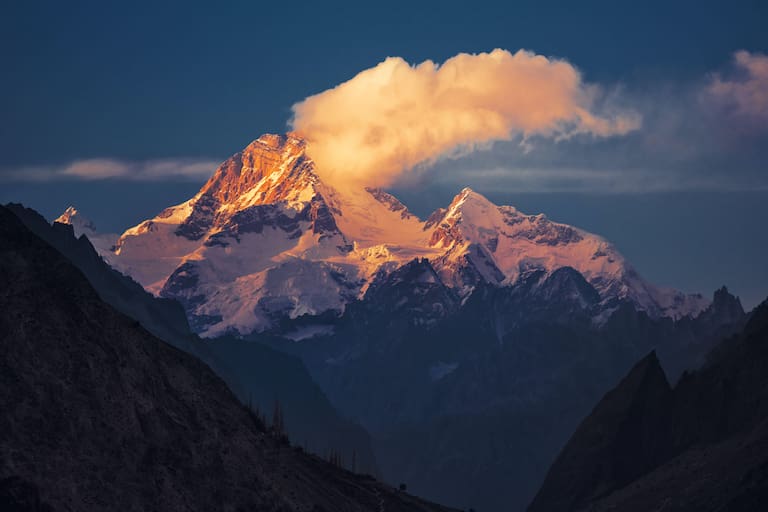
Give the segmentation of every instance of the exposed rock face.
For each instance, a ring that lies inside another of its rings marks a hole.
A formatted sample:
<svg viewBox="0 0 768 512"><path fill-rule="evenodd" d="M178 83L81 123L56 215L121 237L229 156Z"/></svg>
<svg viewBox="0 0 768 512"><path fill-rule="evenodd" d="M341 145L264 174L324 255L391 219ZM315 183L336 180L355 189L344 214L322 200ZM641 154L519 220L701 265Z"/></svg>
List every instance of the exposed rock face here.
<svg viewBox="0 0 768 512"><path fill-rule="evenodd" d="M200 361L158 340L135 322L103 303L80 272L49 246L29 232L10 212L0 207L0 336L3 347L0 363L0 504L27 510L201 510L317 511L442 510L436 507L297 451L267 433L258 419L236 400L225 384Z"/></svg>
<svg viewBox="0 0 768 512"><path fill-rule="evenodd" d="M304 153L306 145L303 140L292 135L283 136L267 134L254 141L243 150L224 162L199 192L201 196L210 196L219 204L241 205L268 204L284 201L300 201L308 195L314 195L313 187L318 182L311 163Z"/></svg>
<svg viewBox="0 0 768 512"><path fill-rule="evenodd" d="M668 387L655 358L650 356L639 363L619 385L605 396L576 431L551 468L545 482L528 510L614 510L631 511L658 510L682 511L733 510L761 510L768 498L768 374L768 301L756 309L741 335L726 340L716 347L703 369L685 375L673 390ZM730 303L721 291L718 303Z"/></svg>
<svg viewBox="0 0 768 512"><path fill-rule="evenodd" d="M369 193L378 201L386 205L391 211L400 212L401 218L406 219L412 218L413 216L408 210L406 206L401 203L397 198L380 188L374 188L366 187L365 191Z"/></svg>

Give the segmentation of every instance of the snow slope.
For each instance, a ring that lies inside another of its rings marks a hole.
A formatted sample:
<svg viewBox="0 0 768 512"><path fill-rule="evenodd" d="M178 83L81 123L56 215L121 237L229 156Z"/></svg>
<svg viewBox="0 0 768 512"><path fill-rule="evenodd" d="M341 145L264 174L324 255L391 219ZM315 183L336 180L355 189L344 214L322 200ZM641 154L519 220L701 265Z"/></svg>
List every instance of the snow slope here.
<svg viewBox="0 0 768 512"><path fill-rule="evenodd" d="M652 315L677 317L696 314L706 307L709 301L700 296L683 294L674 290L661 289L643 280L613 245L601 237L571 226L551 221L544 215L527 215L510 206L497 206L469 188L465 188L454 199L448 209L436 212L427 223L431 232L429 246L441 249L443 254L436 260L435 265L443 280L458 289L461 294L468 294L479 279L503 285L513 284L526 271L543 269L550 272L563 267L572 267L581 273L589 283L593 285L604 299L627 299ZM465 271L469 267L477 271L470 275Z"/></svg>

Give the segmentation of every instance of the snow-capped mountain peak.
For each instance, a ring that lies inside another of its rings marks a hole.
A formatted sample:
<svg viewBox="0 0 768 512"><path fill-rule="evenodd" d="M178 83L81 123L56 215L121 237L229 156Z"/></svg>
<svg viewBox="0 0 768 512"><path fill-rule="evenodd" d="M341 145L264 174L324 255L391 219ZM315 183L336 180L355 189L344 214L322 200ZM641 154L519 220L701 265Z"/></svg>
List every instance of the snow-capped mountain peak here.
<svg viewBox="0 0 768 512"><path fill-rule="evenodd" d="M497 206L482 195L466 187L454 198L449 207L431 218L430 246L446 250L435 265L443 279L450 283L464 295L469 294L479 280L509 285L514 283L525 273L532 270L543 270L549 273L564 267L570 267L581 273L606 301L619 299L631 301L654 316L667 316L678 317L701 312L709 302L701 296L687 296L673 290L662 290L643 280L613 245L601 237L572 226L551 221L544 214L528 215L511 206Z"/></svg>
<svg viewBox="0 0 768 512"><path fill-rule="evenodd" d="M322 181L322 176L306 153L307 143L295 134L267 135L259 138L221 164L195 196L124 232L107 258L121 270L133 276L150 291L182 301L196 329L207 336L234 330L243 334L269 328L282 318L342 311L349 302L363 296L372 281L418 258L428 258L441 281L453 289L459 297L468 297L480 282L503 286L514 285L525 272L540 271L550 274L563 267L575 268L597 290L604 301L629 300L654 315L678 316L697 312L707 305L677 292L664 292L643 281L612 245L600 237L571 226L550 221L545 215L527 215L510 206L498 206L468 187L423 222L393 196L382 189L337 190Z"/></svg>
<svg viewBox="0 0 768 512"><path fill-rule="evenodd" d="M229 210L236 210L259 204L268 204L280 201L309 201L316 192L314 188L318 180L312 163L305 153L306 144L304 140L291 134L283 136L267 134L255 140L243 150L224 162L203 187L198 195L212 197Z"/></svg>

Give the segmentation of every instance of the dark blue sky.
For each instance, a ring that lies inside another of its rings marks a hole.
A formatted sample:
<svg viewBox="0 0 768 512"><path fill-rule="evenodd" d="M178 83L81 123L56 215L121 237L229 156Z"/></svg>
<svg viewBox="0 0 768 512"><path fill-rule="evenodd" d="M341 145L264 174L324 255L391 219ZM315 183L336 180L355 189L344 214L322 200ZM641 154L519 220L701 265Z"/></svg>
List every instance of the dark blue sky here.
<svg viewBox="0 0 768 512"><path fill-rule="evenodd" d="M587 82L622 86L632 98L649 105L671 105L645 117L664 120L647 126L651 130L668 129L665 113L679 103L678 97L727 67L735 50L768 53L768 2L446 2L247 2L40 2L5 2L0 13L0 201L22 201L51 217L70 203L78 204L102 229L117 231L193 194L201 181L124 182L119 180L32 182L18 178L19 169L68 165L72 161L98 157L131 161L165 158L222 160L264 132L284 132L292 103L331 87L393 55L416 63L428 58L440 62L460 52L526 48L540 54L564 58L581 70ZM539 158L563 167L572 159L581 168L675 169L677 182L689 183L689 169L706 168L707 176L736 177L743 187L673 187L669 190L590 191L588 186L517 192L499 176L491 183L467 174L449 183L426 180L397 192L419 214L448 201L463 180L494 199L592 230L614 241L646 276L660 284L709 293L716 286L727 283L751 305L768 295L768 275L763 256L768 250L768 197L763 134L744 136L735 130L739 142L684 160L677 154L647 155L643 145L558 149L556 157ZM679 134L680 145L708 145L710 135L690 138L680 123L663 136L673 139Z"/></svg>

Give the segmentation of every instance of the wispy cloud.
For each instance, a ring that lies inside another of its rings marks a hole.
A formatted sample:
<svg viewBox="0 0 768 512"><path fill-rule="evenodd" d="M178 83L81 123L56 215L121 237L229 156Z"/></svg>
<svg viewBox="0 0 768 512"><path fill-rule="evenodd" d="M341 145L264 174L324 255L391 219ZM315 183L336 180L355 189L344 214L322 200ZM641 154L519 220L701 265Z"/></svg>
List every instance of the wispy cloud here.
<svg viewBox="0 0 768 512"><path fill-rule="evenodd" d="M741 50L735 53L733 58L734 69L730 74L717 73L713 74L710 82L705 89L708 99L712 100L717 106L726 110L729 114L734 115L746 120L752 120L764 123L768 121L768 55Z"/></svg>
<svg viewBox="0 0 768 512"><path fill-rule="evenodd" d="M687 191L768 191L768 183L757 180L743 179L715 174L698 174L688 175L678 172L643 169L624 169L618 168L597 170L588 168L511 168L500 167L487 169L467 169L459 174L447 172L435 173L430 181L458 189L470 182L473 187L484 192L500 192L520 194L565 193L630 194Z"/></svg>
<svg viewBox="0 0 768 512"><path fill-rule="evenodd" d="M3 169L0 173L0 180L7 182L73 180L93 181L98 180L116 179L132 181L175 181L200 180L208 178L218 166L219 162L208 160L186 159L159 159L134 162L108 158L98 158L96 159L82 159L60 165L52 165L30 166L11 169Z"/></svg>

